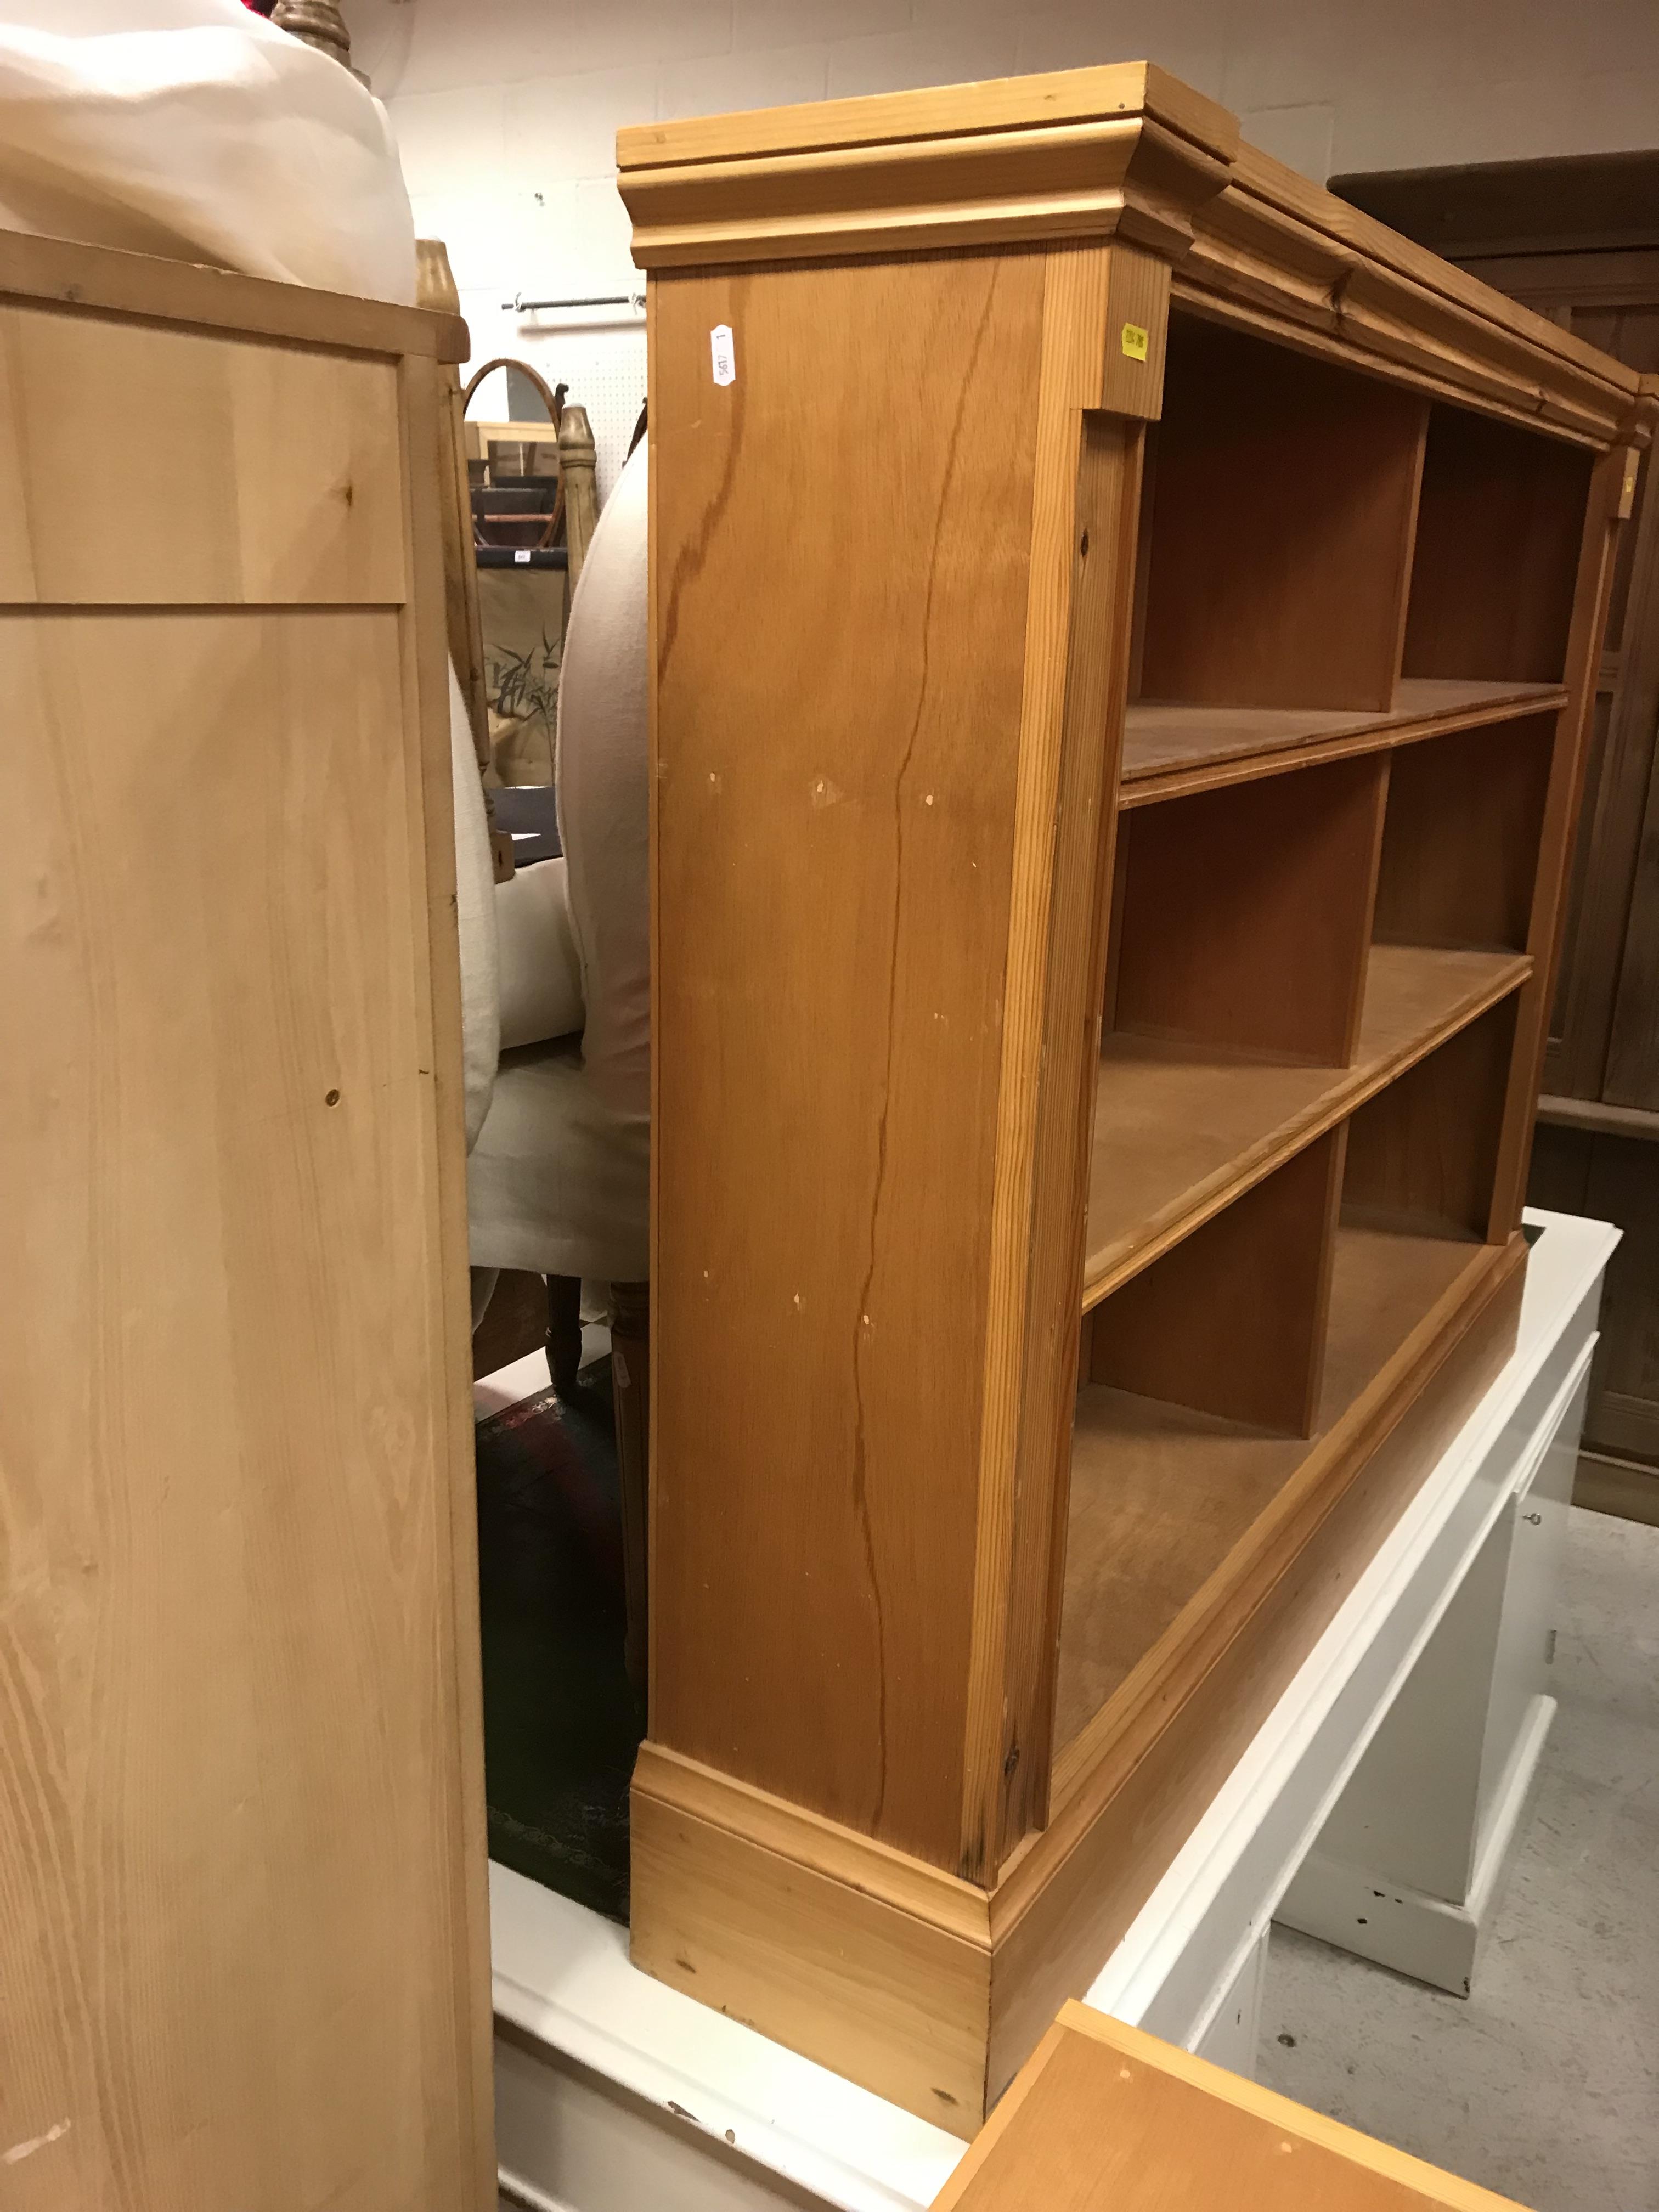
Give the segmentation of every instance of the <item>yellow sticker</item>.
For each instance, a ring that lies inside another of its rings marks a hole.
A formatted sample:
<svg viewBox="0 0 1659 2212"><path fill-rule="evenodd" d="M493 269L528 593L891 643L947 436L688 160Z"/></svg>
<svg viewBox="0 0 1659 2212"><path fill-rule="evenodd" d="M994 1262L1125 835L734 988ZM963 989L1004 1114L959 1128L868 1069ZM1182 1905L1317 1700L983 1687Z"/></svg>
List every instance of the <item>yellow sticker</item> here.
<svg viewBox="0 0 1659 2212"><path fill-rule="evenodd" d="M1143 362L1147 359L1149 341L1148 331L1144 327L1127 321L1121 328L1121 351L1125 356Z"/></svg>

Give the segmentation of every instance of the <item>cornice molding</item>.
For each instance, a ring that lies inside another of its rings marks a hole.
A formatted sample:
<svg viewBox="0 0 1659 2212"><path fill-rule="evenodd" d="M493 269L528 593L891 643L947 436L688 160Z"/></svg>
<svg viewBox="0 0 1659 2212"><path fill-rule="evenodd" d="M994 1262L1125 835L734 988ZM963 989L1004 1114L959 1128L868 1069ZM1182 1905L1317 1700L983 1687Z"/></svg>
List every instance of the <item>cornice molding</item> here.
<svg viewBox="0 0 1659 2212"><path fill-rule="evenodd" d="M1173 261L1190 246L1194 211L1223 189L1238 140L1235 118L1150 65L1141 64L641 127L618 134L619 186L634 222L634 258L644 269L796 259L1122 234Z"/></svg>
<svg viewBox="0 0 1659 2212"><path fill-rule="evenodd" d="M1177 303L1275 333L1371 372L1600 447L1645 434L1636 374L1239 141L1237 118L1151 64L1136 64L641 126L618 134L619 187L634 223L634 259L650 272L1121 237L1171 263Z"/></svg>

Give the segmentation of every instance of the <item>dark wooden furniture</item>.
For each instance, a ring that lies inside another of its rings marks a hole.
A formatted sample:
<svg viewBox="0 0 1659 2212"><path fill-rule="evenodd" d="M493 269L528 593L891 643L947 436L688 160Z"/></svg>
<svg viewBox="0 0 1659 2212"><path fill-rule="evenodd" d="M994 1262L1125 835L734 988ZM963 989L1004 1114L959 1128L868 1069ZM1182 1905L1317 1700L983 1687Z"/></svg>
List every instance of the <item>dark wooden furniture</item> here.
<svg viewBox="0 0 1659 2212"><path fill-rule="evenodd" d="M1566 908L1529 1194L1535 1204L1607 1218L1626 1232L1609 1272L1602 1340L1592 1379L1577 1501L1659 1522L1659 506L1644 455L1620 556L1590 733L1585 795ZM1659 151L1335 179L1333 190L1637 370L1659 373Z"/></svg>

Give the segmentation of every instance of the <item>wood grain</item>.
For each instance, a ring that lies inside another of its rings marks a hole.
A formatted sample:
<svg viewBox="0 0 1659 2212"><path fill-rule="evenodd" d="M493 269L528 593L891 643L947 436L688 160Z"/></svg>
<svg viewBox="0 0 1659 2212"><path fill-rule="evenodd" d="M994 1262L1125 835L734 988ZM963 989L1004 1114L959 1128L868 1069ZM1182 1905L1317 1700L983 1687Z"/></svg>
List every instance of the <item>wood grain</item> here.
<svg viewBox="0 0 1659 2212"><path fill-rule="evenodd" d="M1628 927L1620 949L1616 990L1608 1017L1604 1095L1611 1103L1650 1109L1659 1103L1659 1050L1655 1049L1652 1011L1659 973L1659 797L1650 775L1632 870ZM1629 694L1615 702L1616 738L1651 736L1655 726L1654 702L1659 692L1659 497L1654 494L1650 453L1644 505L1642 561L1631 579L1632 605L1640 616L1617 663L1619 678Z"/></svg>
<svg viewBox="0 0 1659 2212"><path fill-rule="evenodd" d="M1051 1823L1014 1862L992 1899L992 2042L987 2083L993 2100L1009 2081L1064 1997L1086 1989L1196 1820L1435 1459L1505 1361L1514 1341L1524 1252L1519 1239L1506 1252L1470 1247L1466 1274L1417 1330L1355 1413L1343 1468L1302 1470L1311 1480L1296 1512L1320 1507L1285 1552L1289 1563L1254 1603L1235 1585L1236 1603L1187 1652L1178 1675L1148 1666L1078 1738L1057 1765ZM1326 1391L1333 1389L1334 1363L1328 1358Z"/></svg>
<svg viewBox="0 0 1659 2212"><path fill-rule="evenodd" d="M1077 1298L1094 1116L1095 1078L1109 924L1108 881L1114 873L1113 764L1120 738L1143 434L1133 424L1085 415L1075 531L1083 590L1073 596L1061 790L1057 811L1052 928L1066 957L1055 968L1042 1060L1042 1091L1033 1168L1032 1261L1027 1304L1019 1467L1004 1508L1012 1522L998 1755L1001 1788L997 1864L1045 1814L1063 1558L1064 1496L1069 1473L1068 1413L1076 1341L1068 1322Z"/></svg>
<svg viewBox="0 0 1659 2212"><path fill-rule="evenodd" d="M1196 705L1133 699L1127 708L1120 807L1127 809L1363 752L1400 749L1473 726L1486 726L1553 709L1565 702L1560 688L1407 678L1396 685L1394 708L1384 714Z"/></svg>
<svg viewBox="0 0 1659 2212"><path fill-rule="evenodd" d="M1404 1270L1381 1315L1412 1337L1353 1413L1359 1435L1336 1480L1327 1462L1323 1522L1258 1605L1235 1612L1226 1634L1227 1667L1212 1667L1170 1729L1122 1741L1109 1769L1073 1750L1054 1823L1028 1843L989 1896L825 1820L647 1747L636 1789L635 1958L662 1979L728 2010L933 2120L968 2134L1036 2040L1067 1990L1086 1984L1255 1726L1443 1443L1505 1358L1514 1334L1521 1246L1504 1254L1425 1241L1431 1250L1457 1254L1464 1287L1435 1302L1420 1270ZM1335 1334L1326 1394L1355 1387L1354 1367L1376 1356L1378 1307L1367 1300L1370 1324ZM990 1942L988 2007L981 1993L980 1898L985 1899ZM988 2047L977 2051L981 2104L972 2107L976 2058L970 2039L988 2015ZM1401 1381L1426 1364L1432 1380L1416 1398ZM1300 1449L1286 1440L1256 1439L1279 1453Z"/></svg>
<svg viewBox="0 0 1659 2212"><path fill-rule="evenodd" d="M1537 1119L1540 1127L1551 1124L1567 1130L1633 1137L1650 1142L1659 1140L1659 1110L1618 1106L1595 1100L1544 1094L1538 1102ZM1554 1210L1577 1211L1582 1207L1565 1207Z"/></svg>
<svg viewBox="0 0 1659 2212"><path fill-rule="evenodd" d="M443 550L446 629L449 653L468 712L476 756L482 769L490 760L488 698L467 451L465 406L458 370L447 365L440 417L436 464L443 509ZM417 295L422 307L436 311L459 313L459 295L446 247L441 240L417 240Z"/></svg>
<svg viewBox="0 0 1659 2212"><path fill-rule="evenodd" d="M1517 2212L1500 2197L1074 2001L1068 2002L999 2106L989 2126L935 2202L935 2212L1023 2212L1037 2204L1079 2212L1206 2212L1220 2203L1242 2212Z"/></svg>
<svg viewBox="0 0 1659 2212"><path fill-rule="evenodd" d="M1304 230L1291 222L1265 261L1255 257L1256 239L1248 234L1263 214L1261 204L1245 198L1233 209L1222 193L1223 218L1212 220L1218 234L1224 218L1236 226L1229 238L1195 232L1195 249L1172 276L1171 307L1342 369L1382 376L1402 390L1534 433L1541 428L1565 446L1591 453L1625 433L1635 392L1552 363L1548 390L1534 375L1534 356L1508 337L1476 325L1471 352L1448 352L1405 324L1390 330L1371 319L1350 319L1328 290L1296 265L1308 245ZM1352 266L1334 254L1332 284L1348 282ZM1418 288L1404 287L1406 313L1422 305Z"/></svg>
<svg viewBox="0 0 1659 2212"><path fill-rule="evenodd" d="M1372 217L1255 147L1244 145L1235 167L1233 186L1263 209L1275 210L1337 247L1350 264L1364 261L1404 279L1399 303L1417 306L1420 339L1447 340L1455 325L1443 309L1460 310L1489 325L1494 340L1508 343L1504 358L1513 359L1528 350L1580 376L1629 389L1607 352L1543 314ZM1559 205L1559 186L1551 179L1551 198Z"/></svg>
<svg viewBox="0 0 1659 2212"><path fill-rule="evenodd" d="M1097 1382L1078 1395L1056 1725L1057 1745L1068 1745L1158 1643L1310 1455L1310 1443ZM1428 1311L1440 1304L1472 1265L1468 1243L1425 1233L1370 1233L1350 1225L1336 1236L1316 1436L1322 1440L1342 1422Z"/></svg>
<svg viewBox="0 0 1659 2212"><path fill-rule="evenodd" d="M981 240L1096 237L1117 228L1177 261L1176 295L1300 345L1493 412L1536 421L1599 446L1618 433L1636 391L1636 377L1577 338L1376 223L1254 149L1237 144L1236 118L1153 69L1137 64L643 126L618 134L622 191L634 220L634 258L645 268L842 253L905 237L912 246Z"/></svg>
<svg viewBox="0 0 1659 2212"><path fill-rule="evenodd" d="M659 1794L649 1769L633 1786L630 1828L633 1879L630 1955L641 1969L955 2133L969 2136L982 2118L989 2004L989 1948L983 1932L977 1942L828 1872L773 1850L739 1826L726 1827Z"/></svg>
<svg viewBox="0 0 1659 2212"><path fill-rule="evenodd" d="M1624 462L1621 448L1600 455L1591 472L1587 501L1580 520L1577 561L1565 656L1569 704L1558 714L1528 939L1534 971L1519 1001L1512 1067L1499 1148L1489 1234L1495 1241L1519 1224L1543 1066L1564 915L1564 899L1586 771L1588 739L1620 533Z"/></svg>
<svg viewBox="0 0 1659 2212"><path fill-rule="evenodd" d="M1152 63L1127 62L1081 69L651 124L627 127L617 133L617 165L622 172L797 152L828 152L894 139L914 140L1073 125L1144 113L1224 156L1237 151L1238 125L1227 111Z"/></svg>
<svg viewBox="0 0 1659 2212"><path fill-rule="evenodd" d="M399 618L392 612L0 617L0 667L16 734L0 773L9 853L0 948L0 1245L9 1280L32 1285L25 1318L0 1346L1 1667L0 1911L9 1929L0 2045L9 2142L73 2129L17 2174L21 2205L219 2205L471 2203L489 2163L488 2092L468 2008L489 2001L471 1970L465 1893L482 1873L482 1791L457 1748L462 1717L476 1730L476 1660L457 1648L452 1557L471 1563L471 1437L450 1417L466 1382L453 1205L441 1195L443 1152L459 1186L458 1023L434 1027L426 901L454 939L441 871L429 885L424 856L448 841L447 723L441 813L429 817L422 751L440 724L404 716Z"/></svg>
<svg viewBox="0 0 1659 2212"><path fill-rule="evenodd" d="M1525 1264L1524 1242L1518 1237L1502 1248L1346 1224L1339 1231L1322 1401L1314 1436L1273 1498L1253 1517L1218 1571L1224 1582L1196 1594L1189 1618L1141 1656L1112 1706L1070 1743L1056 1767L1056 1796L1093 1791L1157 1729L1160 1702L1191 1690L1279 1577L1297 1567L1300 1553L1360 1474L1366 1457L1409 1410L1417 1392L1504 1281Z"/></svg>
<svg viewBox="0 0 1659 2212"><path fill-rule="evenodd" d="M1193 208L1220 189L1226 170L1213 152L1146 118L1116 116L1050 127L872 141L845 149L623 170L618 187L633 218L632 258L648 271L686 266L848 258L902 240L910 252L991 247L1006 243L1103 241L1114 236L1160 251L1167 262L1191 240Z"/></svg>
<svg viewBox="0 0 1659 2212"><path fill-rule="evenodd" d="M1560 683L1563 674L1591 463L1589 456L1557 441L1449 407L1431 410L1405 642L1404 672L1413 676Z"/></svg>
<svg viewBox="0 0 1659 2212"><path fill-rule="evenodd" d="M1242 1195L1093 1310L1088 1380L1270 1431L1305 1437L1312 1428L1325 1352L1331 1256L1346 1129L1340 1125Z"/></svg>
<svg viewBox="0 0 1659 2212"><path fill-rule="evenodd" d="M1378 939L1419 945L1522 950L1527 948L1556 725L1553 713L1491 727L1478 727L1393 753L1374 926Z"/></svg>
<svg viewBox="0 0 1659 2212"><path fill-rule="evenodd" d="M653 1728L639 1792L655 1841L635 1870L648 1966L933 2111L944 2087L968 2124L1041 2031L1044 2008L1088 1977L1510 1340L1524 1250L1504 1218L1570 786L1547 725L1573 721L1601 604L1580 570L1559 663L1402 666L1415 538L1419 611L1446 544L1504 557L1478 453L1520 416L1549 522L1513 580L1475 578L1445 628L1512 632L1507 594L1540 606L1583 454L1640 437L1638 380L1423 258L1346 231L1320 195L1229 143L1144 75L967 89L653 128L624 142L623 180L651 292L654 671ZM1287 1456L1168 1546L1162 1623L1121 1653L1111 1694L1054 1759L1074 1361L1313 1433L1287 1440L1170 1406L1170 1494L1222 1432ZM1419 1241L1332 1225L1348 1120L1373 1098L1349 1207L1457 1226ZM1440 404L1434 514L1416 514L1431 404L1455 396L1475 428ZM1151 702L1123 775L1123 695L1136 680ZM708 332L733 330L736 381L713 384ZM1358 1289L1322 1328L1325 1260ZM950 2062L933 2065L931 2012L949 2004ZM1403 759L1380 909L1386 790ZM765 605L733 650L732 609Z"/></svg>
<svg viewBox="0 0 1659 2212"><path fill-rule="evenodd" d="M1149 698L1236 706L1387 711L1393 706L1425 411L1415 395L1285 351L1187 315L1171 319L1154 496L1141 684ZM1483 670L1424 668L1413 673L1479 675Z"/></svg>
<svg viewBox="0 0 1659 2212"><path fill-rule="evenodd" d="M1300 775L1206 793L1134 814L1118 862L1126 877L1109 1025L1118 1032L1203 1044L1235 1055L1341 1066L1350 1061L1357 1044L1383 817L1387 759L1358 758Z"/></svg>
<svg viewBox="0 0 1659 2212"><path fill-rule="evenodd" d="M1611 1457L1650 1462L1659 1457L1659 1347L1652 1321L1659 1289L1659 1189L1650 1139L1613 1130L1590 1133L1540 1127L1529 1197L1533 1202L1617 1223L1624 1233L1609 1264L1601 1316L1601 1336L1592 1371L1585 1425L1586 1449Z"/></svg>
<svg viewBox="0 0 1659 2212"><path fill-rule="evenodd" d="M401 604L408 597L395 369L393 364L27 307L0 307L0 602L69 605Z"/></svg>
<svg viewBox="0 0 1659 2212"><path fill-rule="evenodd" d="M1322 1133L1486 1008L1522 986L1530 971L1525 957L1378 945L1370 951L1358 1047L1351 1068L1318 1069L1238 1061L1225 1055L1121 1035L1105 1040L1097 1090L1083 1296L1091 1307L1302 1146Z"/></svg>
<svg viewBox="0 0 1659 2212"><path fill-rule="evenodd" d="M1332 359L1362 364L1402 385L1454 398L1463 406L1537 424L1598 447L1617 435L1636 392L1634 378L1571 334L1393 234L1257 149L1245 146L1231 167L1226 188L1197 211L1193 248L1176 275L1176 300Z"/></svg>
<svg viewBox="0 0 1659 2212"><path fill-rule="evenodd" d="M458 364L469 357L471 341L460 317L245 276L210 266L6 229L0 232L0 298L146 320L390 358L425 357Z"/></svg>
<svg viewBox="0 0 1659 2212"><path fill-rule="evenodd" d="M405 531L409 545L411 602L401 622L403 706L407 726L419 731L420 803L407 817L407 837L424 861L425 935L416 949L426 959L430 1033L422 1066L431 1069L434 1089L436 1263L434 1325L426 1344L434 1396L442 1403L447 1449L447 1577L441 1577L434 1634L447 1665L436 1726L448 1733L451 1798L434 1832L447 1856L450 1888L432 1916L446 1942L439 1961L449 1978L441 1992L463 2061L458 2097L462 2142L458 2203L484 2211L495 2186L494 2058L477 1522L471 1362L471 1313L460 955L456 915L453 770L447 640L436 619L444 570L441 479L429 462L439 444L451 386L441 360L413 355L399 364Z"/></svg>
<svg viewBox="0 0 1659 2212"><path fill-rule="evenodd" d="M1068 248L1048 257L1045 274L1021 741L990 1243L987 1341L958 1870L988 1881L1009 1845L1040 1813L1047 1793L1048 1707L1059 1595L1054 1548L1075 1340L1054 1322L1074 1305L1103 943L1128 614L1125 551L1137 506L1140 433L1097 410L1112 375L1109 342L1113 318L1135 293L1142 255L1122 277L1123 246ZM1152 314L1158 302L1137 298L1136 312Z"/></svg>
<svg viewBox="0 0 1659 2212"><path fill-rule="evenodd" d="M994 1187L1020 739L1043 260L1032 256L665 280L656 294L652 415L656 525L656 834L653 1620L655 1741L952 1868L958 1862ZM708 331L723 320L735 331L737 383L711 384ZM765 599L769 618L731 653L730 610ZM811 530L799 532L793 484L817 484Z"/></svg>
<svg viewBox="0 0 1659 2212"><path fill-rule="evenodd" d="M1656 729L1659 729L1659 509L1650 450L1643 458L1635 514L1621 535L1601 667L1587 732L1583 832L1577 842L1565 913L1553 1027L1543 1080L1547 1091L1592 1097L1602 1092L1621 981L1625 945L1634 910L1638 929L1650 908L1651 865L1643 866ZM1659 252L1649 256L1640 289L1650 303L1644 311L1625 310L1602 326L1604 341L1649 371L1659 370ZM1633 966L1627 1036L1640 1039L1639 962ZM1574 257L1577 285L1588 283L1596 256ZM1615 1096L1641 1095L1640 1075L1633 1093L1626 1074L1614 1074Z"/></svg>
<svg viewBox="0 0 1659 2212"><path fill-rule="evenodd" d="M1090 393L1091 404L1109 413L1155 422L1162 411L1170 280L1169 262L1120 240L1112 246L1107 263L1108 294L1098 352L1101 371L1097 389Z"/></svg>
<svg viewBox="0 0 1659 2212"><path fill-rule="evenodd" d="M1360 1108L1349 1124L1348 1162L1343 1195L1345 1215L1378 1223L1470 1237L1485 1237L1490 1225L1498 1152L1513 1057L1516 1003L1513 998L1496 1006L1421 1060Z"/></svg>

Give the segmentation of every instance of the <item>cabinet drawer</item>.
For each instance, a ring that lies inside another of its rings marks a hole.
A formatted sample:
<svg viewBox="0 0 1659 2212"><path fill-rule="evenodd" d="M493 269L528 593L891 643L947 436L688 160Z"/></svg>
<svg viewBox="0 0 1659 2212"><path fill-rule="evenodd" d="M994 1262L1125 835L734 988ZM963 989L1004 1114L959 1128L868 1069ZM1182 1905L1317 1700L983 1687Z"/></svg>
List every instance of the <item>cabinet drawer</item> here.
<svg viewBox="0 0 1659 2212"><path fill-rule="evenodd" d="M408 599L398 376L393 363L271 342L15 305L0 310L0 604L73 605L399 605ZM23 394L53 393L54 405L22 404Z"/></svg>

